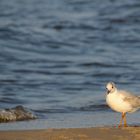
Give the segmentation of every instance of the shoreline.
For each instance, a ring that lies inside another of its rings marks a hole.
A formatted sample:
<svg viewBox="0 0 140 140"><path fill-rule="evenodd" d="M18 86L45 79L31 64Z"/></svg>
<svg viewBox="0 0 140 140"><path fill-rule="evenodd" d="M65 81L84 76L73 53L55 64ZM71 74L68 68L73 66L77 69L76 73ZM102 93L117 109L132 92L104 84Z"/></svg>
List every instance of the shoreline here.
<svg viewBox="0 0 140 140"><path fill-rule="evenodd" d="M117 128L113 127L101 127L83 128L69 128L55 129L51 129L33 130L20 130L4 131L0 131L0 138L3 140L12 140L16 139L21 140L45 140L43 139L52 140L107 140L111 139L124 140L133 140L131 139L139 140L140 138L140 126L136 127Z"/></svg>

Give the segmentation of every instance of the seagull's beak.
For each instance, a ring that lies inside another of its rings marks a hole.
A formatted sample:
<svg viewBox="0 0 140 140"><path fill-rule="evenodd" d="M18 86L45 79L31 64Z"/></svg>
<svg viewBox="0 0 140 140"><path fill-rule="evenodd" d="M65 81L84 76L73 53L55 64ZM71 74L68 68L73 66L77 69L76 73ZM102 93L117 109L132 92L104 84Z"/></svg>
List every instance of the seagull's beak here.
<svg viewBox="0 0 140 140"><path fill-rule="evenodd" d="M107 89L107 94L111 93L109 92L111 91Z"/></svg>

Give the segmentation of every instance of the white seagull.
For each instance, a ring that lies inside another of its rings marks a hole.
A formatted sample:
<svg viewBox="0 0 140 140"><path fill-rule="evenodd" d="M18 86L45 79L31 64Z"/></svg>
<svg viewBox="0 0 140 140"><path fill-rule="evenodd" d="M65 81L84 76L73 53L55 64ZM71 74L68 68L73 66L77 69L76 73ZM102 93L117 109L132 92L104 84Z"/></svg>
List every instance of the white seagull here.
<svg viewBox="0 0 140 140"><path fill-rule="evenodd" d="M106 100L106 101L110 108L118 112L121 112L122 114L122 115L119 126L120 128L122 125L122 121L124 121L124 127L126 127L127 126L126 115L127 112L130 113L134 112L140 108L140 96L133 95L132 93L122 90L118 90L113 82L109 82L106 86L107 91Z"/></svg>

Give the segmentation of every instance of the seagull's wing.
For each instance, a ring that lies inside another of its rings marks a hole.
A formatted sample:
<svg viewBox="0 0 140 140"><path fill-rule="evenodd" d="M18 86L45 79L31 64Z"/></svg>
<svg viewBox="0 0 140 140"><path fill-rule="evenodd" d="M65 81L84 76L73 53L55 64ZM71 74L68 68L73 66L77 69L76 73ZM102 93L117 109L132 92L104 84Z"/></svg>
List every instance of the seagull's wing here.
<svg viewBox="0 0 140 140"><path fill-rule="evenodd" d="M137 96L130 93L126 91L120 91L120 95L122 96L123 101L128 102L130 104L131 104L132 107L136 108L140 108L140 96Z"/></svg>

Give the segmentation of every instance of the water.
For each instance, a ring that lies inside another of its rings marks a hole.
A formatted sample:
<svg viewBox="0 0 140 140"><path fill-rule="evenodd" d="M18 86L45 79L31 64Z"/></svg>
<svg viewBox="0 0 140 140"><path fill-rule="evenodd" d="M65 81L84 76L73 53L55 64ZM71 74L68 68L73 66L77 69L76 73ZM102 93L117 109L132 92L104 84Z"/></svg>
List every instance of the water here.
<svg viewBox="0 0 140 140"><path fill-rule="evenodd" d="M104 0L56 0L14 0L10 1L6 0L1 0L0 3L0 108L10 108L18 105L22 105L32 110L39 118L38 120L29 122L14 123L8 124L1 124L0 129L9 129L10 124L12 129L27 128L66 127L87 127L94 126L113 125L119 121L120 114L112 112L106 105L105 100L105 86L108 81L113 81L121 88L129 90L139 94L140 86L140 54L140 2L137 0ZM130 124L138 123L138 118L140 111L132 115L129 115Z"/></svg>

